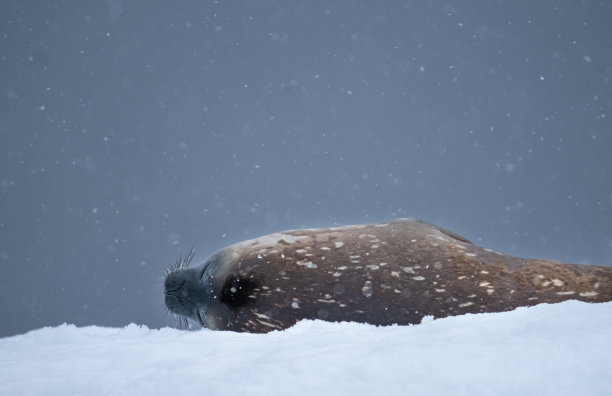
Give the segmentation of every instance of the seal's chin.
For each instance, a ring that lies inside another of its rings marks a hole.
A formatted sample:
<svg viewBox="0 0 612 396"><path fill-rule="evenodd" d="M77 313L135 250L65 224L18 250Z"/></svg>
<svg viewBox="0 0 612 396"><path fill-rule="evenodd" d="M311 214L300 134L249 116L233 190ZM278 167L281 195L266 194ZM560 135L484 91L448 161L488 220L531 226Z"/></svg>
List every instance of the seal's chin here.
<svg viewBox="0 0 612 396"><path fill-rule="evenodd" d="M169 311L173 315L177 315L180 324L188 328L199 327L207 327L206 314L203 308L189 304L190 299L184 299L179 295L175 294L177 290L165 291L165 304ZM193 326L189 325L189 321L193 324Z"/></svg>

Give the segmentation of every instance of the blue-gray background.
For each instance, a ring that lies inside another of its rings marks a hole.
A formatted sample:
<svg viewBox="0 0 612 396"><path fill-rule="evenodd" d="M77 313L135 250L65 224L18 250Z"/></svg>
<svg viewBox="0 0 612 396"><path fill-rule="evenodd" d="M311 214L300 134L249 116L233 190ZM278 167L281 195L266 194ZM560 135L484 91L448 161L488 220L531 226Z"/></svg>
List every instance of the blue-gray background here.
<svg viewBox="0 0 612 396"><path fill-rule="evenodd" d="M162 295L163 269L195 245L198 262L230 243L284 229L382 221L398 217L416 217L445 226L487 247L510 254L608 265L612 263L612 3L607 1L472 1L468 2L382 1L14 1L0 2L0 336L63 322L117 326L135 322L154 327L175 324L165 312Z"/></svg>

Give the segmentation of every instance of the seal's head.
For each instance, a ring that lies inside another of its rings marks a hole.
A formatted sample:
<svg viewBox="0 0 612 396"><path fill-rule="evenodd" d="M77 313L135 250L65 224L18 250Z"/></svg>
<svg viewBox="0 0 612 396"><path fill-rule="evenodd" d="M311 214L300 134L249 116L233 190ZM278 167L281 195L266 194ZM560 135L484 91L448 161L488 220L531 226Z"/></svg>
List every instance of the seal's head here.
<svg viewBox="0 0 612 396"><path fill-rule="evenodd" d="M205 311L206 305L208 298L208 283L203 281L203 268L188 268L191 261L195 253L193 248L184 259L179 259L175 265L167 270L164 285L165 305L171 313L179 315L185 325L187 324L187 319L192 319L204 326L204 319L202 316Z"/></svg>
<svg viewBox="0 0 612 396"><path fill-rule="evenodd" d="M171 314L177 316L180 324L189 329L189 318L204 327L216 329L218 316L226 317L230 312L234 313L242 307L254 302L253 294L259 282L251 277L246 278L238 272L233 272L228 264L223 251L216 253L199 266L192 268L188 268L195 253L192 249L184 259L180 258L172 267L167 270L164 285L165 304Z"/></svg>

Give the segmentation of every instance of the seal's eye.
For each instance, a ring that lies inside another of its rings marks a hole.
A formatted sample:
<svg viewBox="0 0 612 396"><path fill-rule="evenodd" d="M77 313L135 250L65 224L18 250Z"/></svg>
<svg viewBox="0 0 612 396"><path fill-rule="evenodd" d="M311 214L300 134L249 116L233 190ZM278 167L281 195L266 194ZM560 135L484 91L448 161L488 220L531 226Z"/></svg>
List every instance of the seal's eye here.
<svg viewBox="0 0 612 396"><path fill-rule="evenodd" d="M257 283L254 279L242 277L236 274L229 274L225 279L223 286L221 290L220 299L221 302L227 305L232 309L236 309L249 303L252 299L252 293L255 291Z"/></svg>

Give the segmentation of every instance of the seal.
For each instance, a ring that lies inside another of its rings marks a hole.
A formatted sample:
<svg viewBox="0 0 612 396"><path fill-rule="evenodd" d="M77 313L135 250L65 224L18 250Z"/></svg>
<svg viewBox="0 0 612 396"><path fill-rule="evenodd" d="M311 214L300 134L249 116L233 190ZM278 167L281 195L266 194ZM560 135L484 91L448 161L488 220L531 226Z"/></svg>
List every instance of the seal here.
<svg viewBox="0 0 612 396"><path fill-rule="evenodd" d="M412 219L399 219L393 221L370 225L355 225L335 228L294 230L271 234L232 245L215 254L198 267L189 268L193 252L168 272L165 281L165 303L170 312L193 320L210 329L260 333L288 328L301 319L319 319L336 322L349 321L383 325L419 324L424 316L438 318L469 313L499 312L542 303L555 303L570 299L592 302L612 301L612 267L560 263L556 261L518 258L480 247L452 232L432 224Z"/></svg>

